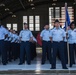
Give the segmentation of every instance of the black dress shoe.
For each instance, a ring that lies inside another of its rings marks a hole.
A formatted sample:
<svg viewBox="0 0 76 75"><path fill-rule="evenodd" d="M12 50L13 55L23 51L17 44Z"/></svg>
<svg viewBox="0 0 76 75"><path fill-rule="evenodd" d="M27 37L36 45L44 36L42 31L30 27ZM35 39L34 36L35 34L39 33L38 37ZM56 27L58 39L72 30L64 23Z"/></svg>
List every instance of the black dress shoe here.
<svg viewBox="0 0 76 75"><path fill-rule="evenodd" d="M10 62L12 62L12 60L7 60Z"/></svg>
<svg viewBox="0 0 76 75"><path fill-rule="evenodd" d="M31 65L31 63L26 63L29 65Z"/></svg>
<svg viewBox="0 0 76 75"><path fill-rule="evenodd" d="M3 65L8 65L5 63L3 63Z"/></svg>
<svg viewBox="0 0 76 75"><path fill-rule="evenodd" d="M17 65L22 65L24 63L20 63Z"/></svg>
<svg viewBox="0 0 76 75"><path fill-rule="evenodd" d="M16 61L16 59L14 59L12 60Z"/></svg>
<svg viewBox="0 0 76 75"><path fill-rule="evenodd" d="M65 69L69 69L66 67L62 68Z"/></svg>
<svg viewBox="0 0 76 75"><path fill-rule="evenodd" d="M41 63L41 65L44 65L46 63Z"/></svg>
<svg viewBox="0 0 76 75"><path fill-rule="evenodd" d="M72 64L70 64L70 67L72 67Z"/></svg>
<svg viewBox="0 0 76 75"><path fill-rule="evenodd" d="M57 69L55 67L51 67L50 69Z"/></svg>
<svg viewBox="0 0 76 75"><path fill-rule="evenodd" d="M75 62L72 63L75 64Z"/></svg>

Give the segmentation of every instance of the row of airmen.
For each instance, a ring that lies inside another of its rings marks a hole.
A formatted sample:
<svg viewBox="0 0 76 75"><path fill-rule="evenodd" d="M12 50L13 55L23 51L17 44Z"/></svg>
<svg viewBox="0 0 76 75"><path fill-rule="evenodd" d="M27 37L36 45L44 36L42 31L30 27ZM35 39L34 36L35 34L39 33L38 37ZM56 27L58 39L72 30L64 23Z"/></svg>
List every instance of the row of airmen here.
<svg viewBox="0 0 76 75"><path fill-rule="evenodd" d="M41 33L40 35L42 42L42 66L45 62L46 58L46 53L47 51L49 62L50 62L52 66L51 68L54 69L56 68L56 56L58 51L59 53L60 59L62 63L62 67L63 69L67 69L66 65L68 62L67 46L67 40L69 44L69 48L70 62L70 66L71 68L73 64L75 64L74 54L75 52L76 43L75 39L76 39L75 37L76 33L74 22L73 21L70 25L70 29L67 31L67 35L66 33L60 26L60 24L58 20L55 20L55 26L54 28L50 30L49 27L50 26L46 24L44 27L44 29ZM18 37L17 33L15 33L15 31L10 30L9 34L8 31L8 30L2 26L0 26L0 50L2 57L2 61L3 65L6 65L7 63L7 51L8 53L8 58L11 62L11 59L15 59L14 60L18 58L19 56L20 60L19 65L22 65L25 61L25 56L26 54L27 64L30 65L31 63L31 58L32 60L35 56L36 58L36 42L37 42L35 38L34 38L32 33L29 29L28 31L28 27L27 23L24 23L24 29L22 30L21 31ZM11 47L11 50L10 48L8 49L7 47ZM6 39L9 39L9 42L8 40ZM8 45L7 42L7 40L8 41ZM20 46L20 51L19 49Z"/></svg>
<svg viewBox="0 0 76 75"><path fill-rule="evenodd" d="M62 68L64 69L68 69L66 65L68 62L68 60L70 61L70 66L71 68L74 63L75 65L75 59L76 45L76 31L74 22L71 23L67 29L67 31L65 31L63 27L62 29L60 26L59 20L55 20L54 24L54 28L50 30L49 27L49 26L47 23L44 27L44 31L43 29L40 35L42 42L42 64L45 64L46 56L47 53L48 55L49 59L48 57L50 64L51 62L51 69L56 69L56 56L59 52L59 56L62 64ZM68 57L69 56L70 59L69 60Z"/></svg>
<svg viewBox="0 0 76 75"><path fill-rule="evenodd" d="M27 60L28 62L26 63L30 64L28 60L29 55L30 56L29 60L31 61L32 60L36 57L37 53L36 55L36 45L37 41L33 35L32 34L30 30L29 32L28 28L27 30L23 30L23 33L21 30L22 34L21 32L19 36L16 31L11 29L9 31L8 28L3 26L4 25L0 25L0 54L2 58L2 60L1 60L3 65L5 65L9 62L7 61L12 62L13 59L14 61L19 58L20 58L20 62L19 65L23 62L24 62L26 58ZM30 37L30 33L32 37L32 40L30 40L29 45L28 42L25 40L29 40L31 38L27 38ZM26 44L24 47L23 43L24 45L24 42L26 42L28 46L26 47ZM25 37L22 37L22 40L20 40L20 36L24 35L23 36ZM29 27L25 27L28 25L25 26L26 23L24 23L25 28L27 28ZM26 49L26 52L25 50ZM25 56L26 54L26 57Z"/></svg>

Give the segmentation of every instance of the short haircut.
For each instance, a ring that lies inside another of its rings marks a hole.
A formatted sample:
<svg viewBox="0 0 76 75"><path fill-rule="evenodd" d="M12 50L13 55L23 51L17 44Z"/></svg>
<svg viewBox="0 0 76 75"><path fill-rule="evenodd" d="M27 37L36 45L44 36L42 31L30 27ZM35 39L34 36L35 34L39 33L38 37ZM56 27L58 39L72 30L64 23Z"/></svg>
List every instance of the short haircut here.
<svg viewBox="0 0 76 75"><path fill-rule="evenodd" d="M27 25L27 23L24 23L24 25Z"/></svg>
<svg viewBox="0 0 76 75"><path fill-rule="evenodd" d="M70 28L72 28L72 25L75 24L74 21L70 23Z"/></svg>
<svg viewBox="0 0 76 75"><path fill-rule="evenodd" d="M54 23L59 22L59 20L57 18Z"/></svg>

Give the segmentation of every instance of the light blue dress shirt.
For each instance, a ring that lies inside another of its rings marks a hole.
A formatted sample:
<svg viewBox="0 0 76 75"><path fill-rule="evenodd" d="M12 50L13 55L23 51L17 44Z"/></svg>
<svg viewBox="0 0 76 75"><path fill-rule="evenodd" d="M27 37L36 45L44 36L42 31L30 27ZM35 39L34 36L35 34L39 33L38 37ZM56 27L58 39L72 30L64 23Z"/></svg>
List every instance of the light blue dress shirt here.
<svg viewBox="0 0 76 75"><path fill-rule="evenodd" d="M32 32L31 31L27 29L28 30L22 30L19 35L19 36L21 39L21 41L29 41L32 36L33 38Z"/></svg>
<svg viewBox="0 0 76 75"><path fill-rule="evenodd" d="M50 41L50 30L49 29L47 30L45 29L41 32L40 37L42 37L42 40L46 41Z"/></svg>
<svg viewBox="0 0 76 75"><path fill-rule="evenodd" d="M16 34L14 34L12 35L12 39L11 43L13 43L14 41L14 44L17 39L18 38Z"/></svg>
<svg viewBox="0 0 76 75"><path fill-rule="evenodd" d="M10 31L8 37L9 37L8 41L11 41L12 39L12 35L13 35Z"/></svg>
<svg viewBox="0 0 76 75"><path fill-rule="evenodd" d="M5 39L5 35L9 33L7 31L4 27L0 27L0 40L4 40Z"/></svg>
<svg viewBox="0 0 76 75"><path fill-rule="evenodd" d="M18 35L17 34L17 38L15 43L19 43L20 40Z"/></svg>
<svg viewBox="0 0 76 75"><path fill-rule="evenodd" d="M70 30L72 29L68 30L68 42L69 44L73 44L76 43L76 29L72 30Z"/></svg>
<svg viewBox="0 0 76 75"><path fill-rule="evenodd" d="M64 42L67 42L68 41L66 37L65 37ZM65 36L66 34L67 32L65 30Z"/></svg>
<svg viewBox="0 0 76 75"><path fill-rule="evenodd" d="M7 30L6 30L8 35L6 39L4 39L4 41L8 41L9 40L9 36L10 32Z"/></svg>
<svg viewBox="0 0 76 75"><path fill-rule="evenodd" d="M35 37L33 37L33 42L34 40L37 44L37 41Z"/></svg>
<svg viewBox="0 0 76 75"><path fill-rule="evenodd" d="M56 27L54 28L50 31L50 37L52 37L52 40L58 42L63 41L63 37L66 37L65 31L61 28L59 26L58 30Z"/></svg>

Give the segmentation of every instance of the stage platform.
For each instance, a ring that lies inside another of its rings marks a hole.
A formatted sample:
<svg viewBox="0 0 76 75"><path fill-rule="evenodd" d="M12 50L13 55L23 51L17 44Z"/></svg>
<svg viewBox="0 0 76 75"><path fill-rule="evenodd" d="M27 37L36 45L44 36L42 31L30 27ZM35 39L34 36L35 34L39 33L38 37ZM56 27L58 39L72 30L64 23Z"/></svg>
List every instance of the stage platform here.
<svg viewBox="0 0 76 75"><path fill-rule="evenodd" d="M68 69L67 70L63 69L62 70L61 64L57 64L57 68L54 70L49 68L52 66L50 65L47 61L45 65L41 65L41 62L39 61L35 62L33 61L31 65L27 65L26 63L22 65L18 65L18 62L17 61L19 60L15 61L11 63L7 64L9 65L3 66L5 65L0 65L0 75L76 75L76 65L72 65L74 66L71 68L67 65Z"/></svg>
<svg viewBox="0 0 76 75"><path fill-rule="evenodd" d="M76 75L76 65L73 65L73 67L71 69L67 63L68 70L67 68L67 70L63 69L62 68L61 63L57 58L57 62L56 69L54 70L49 68L51 68L51 63L50 65L48 61L45 61L47 62L43 65L41 65L41 53L39 50L37 53L37 58L34 59L31 63L31 65L27 65L25 60L25 63L22 65L18 65L19 61L19 59L15 60L17 61L8 62L8 64L6 65L2 65L2 63L0 63L0 75Z"/></svg>
<svg viewBox="0 0 76 75"><path fill-rule="evenodd" d="M57 61L57 65L55 66L57 66L55 70L51 69L50 70L51 64L50 65L48 61L45 61L47 62L43 65L41 65L41 61L40 60L42 59L38 58L37 58L33 60L31 64L32 65L27 65L26 62L22 65L18 65L19 61L19 59L15 61L10 62L6 65L4 65L0 64L0 75L76 75L76 65L73 65L72 69L71 67L70 69L69 65L67 65L68 69L67 70L63 69L62 68L61 63L58 59Z"/></svg>

